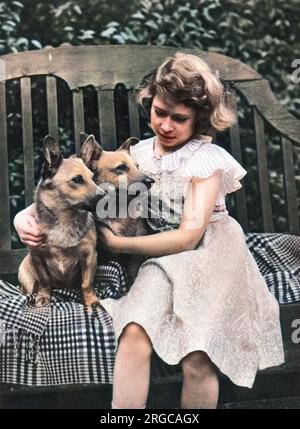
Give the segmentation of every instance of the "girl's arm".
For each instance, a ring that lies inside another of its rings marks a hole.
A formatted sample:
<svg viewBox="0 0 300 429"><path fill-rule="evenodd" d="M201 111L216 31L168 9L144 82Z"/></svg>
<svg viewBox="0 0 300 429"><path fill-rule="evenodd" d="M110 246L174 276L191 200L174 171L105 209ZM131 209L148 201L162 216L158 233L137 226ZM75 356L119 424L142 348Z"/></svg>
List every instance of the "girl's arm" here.
<svg viewBox="0 0 300 429"><path fill-rule="evenodd" d="M221 172L217 171L207 179L193 178L191 184L188 196L185 201L183 215L179 229L146 236L136 237L120 237L116 236L106 227L101 228L101 234L104 246L114 253L124 253L137 254L149 256L160 256L178 253L183 251L196 249L195 248L203 236L215 205L216 200L220 190L221 178Z"/></svg>
<svg viewBox="0 0 300 429"><path fill-rule="evenodd" d="M42 233L42 225L38 224L37 219L36 205L34 203L29 206L23 210L18 213L17 214L14 219L14 225L17 232L19 236L21 241L25 244L30 247L36 247L43 243L44 237Z"/></svg>

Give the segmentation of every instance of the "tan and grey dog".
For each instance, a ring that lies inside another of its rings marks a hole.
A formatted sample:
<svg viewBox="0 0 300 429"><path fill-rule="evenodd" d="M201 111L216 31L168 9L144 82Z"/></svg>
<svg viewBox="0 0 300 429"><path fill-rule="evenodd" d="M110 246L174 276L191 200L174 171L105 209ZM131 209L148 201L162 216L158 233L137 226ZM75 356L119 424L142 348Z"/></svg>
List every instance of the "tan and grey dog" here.
<svg viewBox="0 0 300 429"><path fill-rule="evenodd" d="M133 213L135 216L119 217L118 214L120 211L118 193L121 181L119 180L126 177L126 181L128 188L132 185L141 183L144 184L146 189L149 189L154 182L153 179L139 171L130 154L130 147L138 143L139 139L131 137L127 140L115 151L107 151L102 148L100 144L96 141L94 136L81 133L80 137L82 145L79 155L94 174L94 180L100 187L104 184L111 184L116 191L116 216L113 218L100 218L95 217L97 226L105 225L113 231L115 235L129 237L147 235L149 232L145 221L143 212L137 213ZM140 265L146 258L135 255L127 255L123 254L117 258L128 267L129 281L133 282ZM101 255L100 260L111 257L101 251L101 239L98 243L99 246L98 251ZM126 201L128 206L133 197L129 192ZM116 260L116 254L112 257Z"/></svg>
<svg viewBox="0 0 300 429"><path fill-rule="evenodd" d="M52 289L71 288L81 285L83 302L86 307L99 306L101 305L92 288L92 284L97 264L96 244L97 238L93 213L97 202L101 196L101 192L93 180L93 174L78 155L64 159L56 143L52 137L46 136L44 140L43 152L44 162L40 181L37 187L35 200L39 222L44 225L45 242L37 248L31 248L21 264L19 270L19 280L23 294L33 294L33 304L38 307L49 304Z"/></svg>

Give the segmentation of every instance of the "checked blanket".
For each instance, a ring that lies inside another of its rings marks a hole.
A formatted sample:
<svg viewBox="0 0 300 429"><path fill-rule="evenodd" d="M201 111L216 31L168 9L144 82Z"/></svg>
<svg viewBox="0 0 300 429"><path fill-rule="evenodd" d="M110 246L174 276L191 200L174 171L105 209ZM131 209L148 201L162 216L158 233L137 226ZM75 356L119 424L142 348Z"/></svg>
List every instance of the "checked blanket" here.
<svg viewBox="0 0 300 429"><path fill-rule="evenodd" d="M36 386L46 386L66 384L112 383L116 345L111 318L104 310L98 309L92 312L86 311L81 303L79 291L74 290L54 291L50 305L40 309L30 307L30 297L21 295L18 287L0 280L0 382ZM290 303L300 300L300 237L286 234L250 233L246 235L246 242L257 263L270 291L276 298L280 304ZM126 272L118 262L111 261L105 265L99 266L95 277L94 288L100 299L111 297L117 299L128 292L127 277ZM154 357L152 376L172 375L179 370L178 366L169 366Z"/></svg>
<svg viewBox="0 0 300 429"><path fill-rule="evenodd" d="M37 309L30 306L30 297L21 295L18 287L0 280L0 382L22 384L34 386L45 386L63 384L86 383L111 383L116 347L114 334L111 319L104 310L98 309L91 312L87 311L81 303L80 291L74 290L57 290L53 292L50 305ZM117 299L127 292L127 278L125 272L117 262L112 261L106 265L98 267L95 278L94 287L99 299L110 297Z"/></svg>
<svg viewBox="0 0 300 429"><path fill-rule="evenodd" d="M271 293L273 294L280 304L285 304L295 302L300 300L300 237L288 234L268 233L248 233L246 236L246 242L248 247L255 259L259 269L264 278Z"/></svg>

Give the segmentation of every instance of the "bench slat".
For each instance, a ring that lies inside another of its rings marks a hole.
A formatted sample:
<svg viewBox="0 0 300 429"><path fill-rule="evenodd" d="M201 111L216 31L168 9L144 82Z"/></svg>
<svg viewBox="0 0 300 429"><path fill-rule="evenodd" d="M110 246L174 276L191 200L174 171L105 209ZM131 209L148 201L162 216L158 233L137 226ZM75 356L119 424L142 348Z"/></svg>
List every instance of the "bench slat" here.
<svg viewBox="0 0 300 429"><path fill-rule="evenodd" d="M244 232L248 232L249 228L248 223L248 217L246 199L245 187L243 186L235 195L236 207L237 217L239 222L243 228ZM242 158L240 136L238 121L230 128L231 151L234 158L242 165ZM230 103L233 110L237 115L237 108L236 91L232 88L227 88L226 86L226 90L230 91Z"/></svg>
<svg viewBox="0 0 300 429"><path fill-rule="evenodd" d="M56 79L52 76L46 76L47 96L47 110L48 128L48 132L57 142L59 137L58 128L58 114L57 105L58 107L57 100L57 92Z"/></svg>
<svg viewBox="0 0 300 429"><path fill-rule="evenodd" d="M139 117L139 113L138 106L136 100L136 91L134 90L129 90L128 93L128 100L129 114L129 118L130 136L133 137L140 138L140 130Z"/></svg>
<svg viewBox="0 0 300 429"><path fill-rule="evenodd" d="M269 81L263 80L256 80L252 81L239 82L235 82L234 87L246 98L248 105L255 106L264 118L268 122L281 134L290 139L299 147L300 143L300 121L291 115L288 111L276 98L270 87Z"/></svg>
<svg viewBox="0 0 300 429"><path fill-rule="evenodd" d="M107 150L113 150L117 149L116 126L115 112L114 101L114 90L101 90L97 89L98 111L99 118L100 138L100 142L103 148Z"/></svg>
<svg viewBox="0 0 300 429"><path fill-rule="evenodd" d="M21 79L21 103L22 119L23 141L24 170L25 192L25 204L26 206L30 205L33 201L34 177L34 163L33 140L32 111L31 88L31 82L29 77L25 77Z"/></svg>
<svg viewBox="0 0 300 429"><path fill-rule="evenodd" d="M291 141L283 137L281 139L283 159L284 173L284 179L286 195L286 199L288 215L289 225L289 231L295 234L299 233L298 209L297 206L297 194L295 180L295 173L293 157L293 149Z"/></svg>
<svg viewBox="0 0 300 429"><path fill-rule="evenodd" d="M77 152L80 148L80 133L85 131L84 119L84 115L83 96L82 90L74 90L73 92L72 90L73 108L74 132L75 146Z"/></svg>
<svg viewBox="0 0 300 429"><path fill-rule="evenodd" d="M257 151L258 176L260 189L264 232L273 232L274 230L272 215L271 197L270 196L269 181L267 159L266 147L265 140L264 125L263 120L259 113L255 107L252 108L254 119L254 123L255 139Z"/></svg>
<svg viewBox="0 0 300 429"><path fill-rule="evenodd" d="M15 249L7 251L4 251L0 250L0 274L16 274L18 271L19 266L21 262L27 253L27 248L22 248L24 249Z"/></svg>
<svg viewBox="0 0 300 429"><path fill-rule="evenodd" d="M0 86L0 150L1 154L0 159L0 193L1 197L0 212L0 249L10 249L11 243L10 218L9 197L8 155L7 142L7 125L6 121L7 116L6 107L6 102L5 83L1 81Z"/></svg>

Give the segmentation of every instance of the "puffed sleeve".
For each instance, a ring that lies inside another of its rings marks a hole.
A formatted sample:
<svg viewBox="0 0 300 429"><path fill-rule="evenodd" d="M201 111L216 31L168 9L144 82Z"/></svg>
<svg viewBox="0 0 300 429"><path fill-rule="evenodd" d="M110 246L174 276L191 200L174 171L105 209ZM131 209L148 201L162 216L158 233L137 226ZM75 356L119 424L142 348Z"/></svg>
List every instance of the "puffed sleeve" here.
<svg viewBox="0 0 300 429"><path fill-rule="evenodd" d="M188 177L192 177L207 178L212 175L216 171L222 171L221 194L224 196L241 188L240 180L247 174L246 170L224 149L212 143L206 143L196 150L184 169L184 175Z"/></svg>

